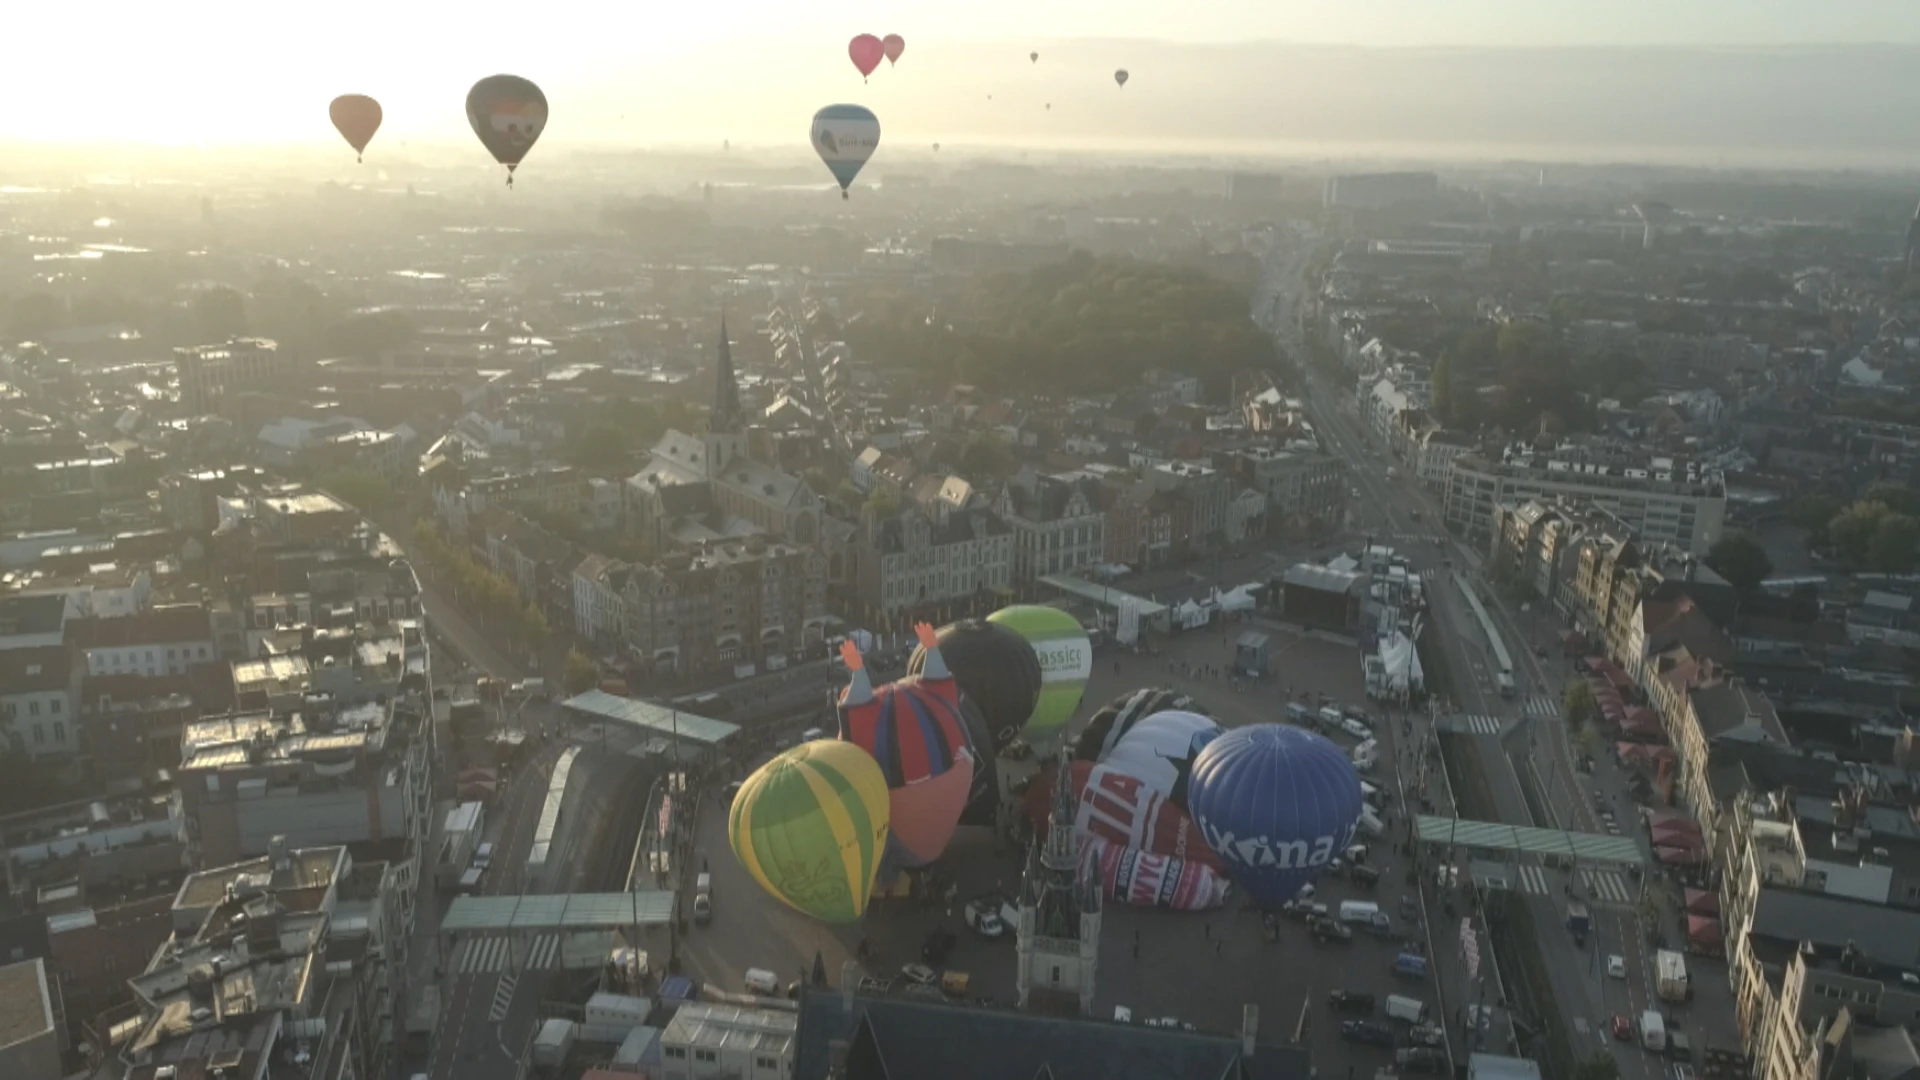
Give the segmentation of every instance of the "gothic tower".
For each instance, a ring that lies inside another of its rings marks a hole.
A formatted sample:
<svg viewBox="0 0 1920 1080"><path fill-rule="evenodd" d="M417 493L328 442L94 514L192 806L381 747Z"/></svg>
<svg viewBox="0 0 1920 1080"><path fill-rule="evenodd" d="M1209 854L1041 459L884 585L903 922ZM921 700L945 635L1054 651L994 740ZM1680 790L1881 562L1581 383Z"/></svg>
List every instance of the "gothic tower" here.
<svg viewBox="0 0 1920 1080"><path fill-rule="evenodd" d="M1077 809L1064 739L1057 760L1053 804L1045 836L1035 838L1022 881L1017 928L1017 990L1019 1007L1055 1014L1090 1016L1096 982L1102 899L1095 875L1082 875L1074 828Z"/></svg>
<svg viewBox="0 0 1920 1080"><path fill-rule="evenodd" d="M707 444L708 478L718 478L720 469L747 456L747 440L746 419L741 405L737 378L732 359L726 319L723 313L715 369L715 392L708 423Z"/></svg>

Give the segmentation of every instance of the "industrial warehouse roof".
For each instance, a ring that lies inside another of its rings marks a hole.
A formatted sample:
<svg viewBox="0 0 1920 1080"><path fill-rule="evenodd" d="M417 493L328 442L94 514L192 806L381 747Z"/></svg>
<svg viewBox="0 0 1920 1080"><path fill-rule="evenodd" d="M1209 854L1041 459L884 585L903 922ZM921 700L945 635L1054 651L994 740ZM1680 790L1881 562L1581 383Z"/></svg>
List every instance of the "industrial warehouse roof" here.
<svg viewBox="0 0 1920 1080"><path fill-rule="evenodd" d="M1422 815L1417 818L1418 839L1424 843L1453 845L1486 851L1566 857L1577 860L1625 865L1644 865L1645 861L1635 841L1625 837L1547 829Z"/></svg>
<svg viewBox="0 0 1920 1080"><path fill-rule="evenodd" d="M512 930L538 932L621 928L636 925L665 925L673 919L676 894L668 891L516 896L456 896L439 927L448 934Z"/></svg>
<svg viewBox="0 0 1920 1080"><path fill-rule="evenodd" d="M590 690L565 701L563 707L608 722L628 725L676 740L713 746L723 742L739 730L738 725L638 699L618 696L599 690Z"/></svg>

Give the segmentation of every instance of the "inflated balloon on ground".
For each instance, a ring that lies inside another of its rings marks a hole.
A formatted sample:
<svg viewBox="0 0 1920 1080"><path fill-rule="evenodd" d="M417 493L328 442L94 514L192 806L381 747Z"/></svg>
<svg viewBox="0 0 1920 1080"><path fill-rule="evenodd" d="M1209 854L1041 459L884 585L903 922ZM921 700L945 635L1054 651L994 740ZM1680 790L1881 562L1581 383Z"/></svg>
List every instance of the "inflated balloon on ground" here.
<svg viewBox="0 0 1920 1080"><path fill-rule="evenodd" d="M1191 712L1204 712L1189 695L1175 691L1149 687L1126 692L1117 696L1094 713L1079 733L1073 747L1073 755L1077 760L1098 761L1104 759L1133 726L1148 716L1170 709Z"/></svg>
<svg viewBox="0 0 1920 1080"><path fill-rule="evenodd" d="M935 636L946 665L964 693L978 706L992 736L991 752L997 753L1014 741L1033 713L1043 684L1038 657L1027 639L1010 627L979 619L966 619L940 628ZM907 673L918 674L923 670L925 650L917 647L908 660Z"/></svg>
<svg viewBox="0 0 1920 1080"><path fill-rule="evenodd" d="M1034 648L1041 670L1042 688L1034 709L1023 728L1020 736L1030 744L1043 749L1061 737L1080 704L1092 669L1092 648L1089 635L1074 616L1058 608L1036 605L1016 605L994 612L988 620L1018 632Z"/></svg>
<svg viewBox="0 0 1920 1080"><path fill-rule="evenodd" d="M890 807L885 778L871 756L851 743L824 739L801 744L775 757L744 781L729 808L728 840L739 862L765 890L793 908L832 924L856 922L865 910L888 837Z"/></svg>
<svg viewBox="0 0 1920 1080"><path fill-rule="evenodd" d="M1209 742L1194 762L1189 783L1188 809L1209 846L1218 854L1229 875L1262 906L1276 906L1293 898L1351 845L1363 805L1359 777L1345 750L1325 738L1302 728L1272 723L1232 729Z"/></svg>
<svg viewBox="0 0 1920 1080"><path fill-rule="evenodd" d="M841 738L865 750L878 764L889 789L890 813L889 863L898 866L920 866L937 859L946 848L973 793L974 764L960 705L960 689L947 671L931 627L922 625L922 641L929 645L922 672L874 689L857 655L849 665L852 679L840 702Z"/></svg>

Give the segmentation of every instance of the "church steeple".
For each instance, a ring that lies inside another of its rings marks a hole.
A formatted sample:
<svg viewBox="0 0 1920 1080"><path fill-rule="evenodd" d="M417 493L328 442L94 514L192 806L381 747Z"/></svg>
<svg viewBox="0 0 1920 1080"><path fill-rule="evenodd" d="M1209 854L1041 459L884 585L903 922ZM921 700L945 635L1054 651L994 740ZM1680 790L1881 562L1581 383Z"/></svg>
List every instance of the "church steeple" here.
<svg viewBox="0 0 1920 1080"><path fill-rule="evenodd" d="M723 312L715 368L715 394L709 417L709 432L733 434L741 430L743 421L737 378L732 359L726 317Z"/></svg>

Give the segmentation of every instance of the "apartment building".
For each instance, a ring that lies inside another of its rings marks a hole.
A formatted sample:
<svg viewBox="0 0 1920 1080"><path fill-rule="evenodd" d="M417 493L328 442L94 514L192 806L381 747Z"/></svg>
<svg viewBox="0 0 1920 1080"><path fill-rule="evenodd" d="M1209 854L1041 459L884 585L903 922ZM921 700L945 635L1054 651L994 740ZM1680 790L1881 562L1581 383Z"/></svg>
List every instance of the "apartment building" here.
<svg viewBox="0 0 1920 1080"><path fill-rule="evenodd" d="M1718 469L1664 457L1644 458L1637 463L1618 457L1563 451L1545 455L1514 447L1496 459L1475 452L1454 457L1447 479L1444 513L1450 529L1484 543L1491 539L1498 505L1536 499L1545 502L1565 500L1602 509L1626 525L1637 538L1649 544L1670 544L1694 556L1702 556L1724 535L1727 507L1726 485Z"/></svg>
<svg viewBox="0 0 1920 1080"><path fill-rule="evenodd" d="M826 617L827 561L818 551L754 536L736 542L704 545L702 549L664 555L647 566L630 566L620 575L619 612L622 639L632 657L661 675L731 671L738 675L784 668L788 663L819 655Z"/></svg>
<svg viewBox="0 0 1920 1080"><path fill-rule="evenodd" d="M967 601L986 594L1004 595L1013 583L1015 534L1005 521L985 507L936 502L926 508L911 505L888 517L869 514L855 540L855 591L863 610L888 617L924 606Z"/></svg>
<svg viewBox="0 0 1920 1080"><path fill-rule="evenodd" d="M274 341L261 338L235 338L220 344L175 348L174 355L183 407L193 413L220 412L222 406L242 391L273 388L284 380L292 370L291 357L282 355Z"/></svg>
<svg viewBox="0 0 1920 1080"><path fill-rule="evenodd" d="M1095 478L1085 474L1039 474L1027 469L1003 487L994 503L994 510L1014 533L1013 581L1023 583L1052 574L1079 573L1101 562L1105 551L1105 515L1098 503Z"/></svg>
<svg viewBox="0 0 1920 1080"><path fill-rule="evenodd" d="M1233 449L1215 455L1215 461L1236 483L1263 496L1272 527L1299 533L1338 522L1346 509L1349 485L1346 464L1307 445L1284 447L1253 446Z"/></svg>

